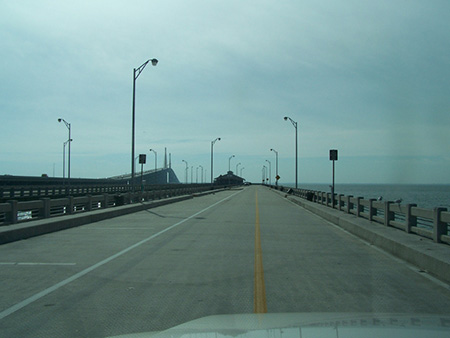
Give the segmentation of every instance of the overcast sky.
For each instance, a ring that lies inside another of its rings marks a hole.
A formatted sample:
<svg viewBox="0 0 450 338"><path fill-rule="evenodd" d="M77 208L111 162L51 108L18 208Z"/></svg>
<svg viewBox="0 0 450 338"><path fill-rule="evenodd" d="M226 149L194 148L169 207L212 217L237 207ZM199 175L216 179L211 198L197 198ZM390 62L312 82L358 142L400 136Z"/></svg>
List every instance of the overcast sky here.
<svg viewBox="0 0 450 338"><path fill-rule="evenodd" d="M278 150L280 183L295 182L295 128L284 116L298 122L299 183L327 183L331 181L330 149L339 149L339 158L336 164L336 183L450 183L450 0L264 1L169 1L12 1L0 0L0 174L62 176L63 142L68 139L68 129L56 119L63 118L72 125L71 177L107 177L131 172L131 123L133 70L152 57L159 60L157 67L147 66L136 81L136 154L147 153L147 170L154 167L153 147L158 153L158 166L163 164L165 146L172 157L172 166L180 181L184 181L185 160L193 170L194 182L198 165L204 166L209 181L211 141L220 136L214 147L214 176L226 173L232 154L231 171L238 170L248 181L261 182L263 165L270 166L274 178L276 160L271 148Z"/></svg>

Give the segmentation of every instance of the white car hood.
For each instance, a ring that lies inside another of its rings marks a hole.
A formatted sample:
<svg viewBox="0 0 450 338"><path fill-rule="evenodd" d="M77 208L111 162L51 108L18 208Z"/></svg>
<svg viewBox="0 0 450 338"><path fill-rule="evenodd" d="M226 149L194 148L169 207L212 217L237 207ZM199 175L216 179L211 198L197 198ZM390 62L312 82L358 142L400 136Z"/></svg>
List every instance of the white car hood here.
<svg viewBox="0 0 450 338"><path fill-rule="evenodd" d="M366 338L395 337L393 338L413 337L446 338L450 337L450 315L390 314L355 313L279 313L275 314L251 314L229 315L216 315L205 317L188 322L160 332L139 333L117 336L115 338L138 338L142 337L165 338L223 338L227 337L246 338L266 337L271 338L314 338L318 337L331 338L354 338L359 337Z"/></svg>

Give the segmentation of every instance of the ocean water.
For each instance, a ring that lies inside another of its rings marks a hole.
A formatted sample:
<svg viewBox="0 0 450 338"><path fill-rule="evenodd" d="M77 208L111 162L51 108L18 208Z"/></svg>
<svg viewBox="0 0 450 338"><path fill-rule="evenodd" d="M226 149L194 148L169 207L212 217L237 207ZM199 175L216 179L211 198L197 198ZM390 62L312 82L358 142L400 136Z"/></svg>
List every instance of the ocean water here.
<svg viewBox="0 0 450 338"><path fill-rule="evenodd" d="M363 197L364 199L377 198L382 196L384 201L394 201L398 199L402 199L402 204L415 203L418 207L430 209L437 207L444 207L450 210L450 185L428 185L392 184L335 184L335 194L352 195L355 197ZM299 188L304 189L327 192L331 192L330 184L299 184ZM295 187L295 184L290 183L283 186Z"/></svg>

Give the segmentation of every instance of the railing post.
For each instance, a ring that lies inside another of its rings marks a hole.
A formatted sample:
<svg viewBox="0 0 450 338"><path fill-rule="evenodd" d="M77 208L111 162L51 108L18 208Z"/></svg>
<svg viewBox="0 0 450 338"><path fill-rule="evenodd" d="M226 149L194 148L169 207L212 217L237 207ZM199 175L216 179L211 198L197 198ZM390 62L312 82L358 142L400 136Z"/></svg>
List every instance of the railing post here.
<svg viewBox="0 0 450 338"><path fill-rule="evenodd" d="M103 195L103 200L101 204L101 207L104 208L108 208L109 196L109 194L105 193Z"/></svg>
<svg viewBox="0 0 450 338"><path fill-rule="evenodd" d="M412 207L416 207L418 205L416 204L408 204L406 205L405 220L405 230L407 233L411 233L411 229L413 226L417 226L417 217L411 215L411 211Z"/></svg>
<svg viewBox="0 0 450 338"><path fill-rule="evenodd" d="M384 219L384 225L386 226L390 226L390 221L394 220L394 214L391 210L390 212L390 206L392 203L392 201L387 201L385 202Z"/></svg>
<svg viewBox="0 0 450 338"><path fill-rule="evenodd" d="M327 207L331 206L329 205L330 197L331 194L330 193L326 193L326 205Z"/></svg>
<svg viewBox="0 0 450 338"><path fill-rule="evenodd" d="M17 223L18 219L17 215L18 213L18 201L16 200L9 200L8 202L11 206L11 210L8 214L7 212L7 222L13 224Z"/></svg>
<svg viewBox="0 0 450 338"><path fill-rule="evenodd" d="M447 224L443 222L441 222L440 217L441 212L443 211L447 211L447 208L437 207L433 209L433 241L437 243L441 243L441 235L446 235L447 233Z"/></svg>
<svg viewBox="0 0 450 338"><path fill-rule="evenodd" d="M66 210L66 213L69 214L73 214L74 210L74 197L72 196L68 196L68 206Z"/></svg>
<svg viewBox="0 0 450 338"><path fill-rule="evenodd" d="M40 199L43 201L43 207L41 211L40 209L40 216L43 218L49 218L50 216L50 198L44 198Z"/></svg>
<svg viewBox="0 0 450 338"><path fill-rule="evenodd" d="M369 199L369 215L368 219L369 221L373 221L373 216L377 214L377 210L373 207L373 201L374 203L375 199Z"/></svg>
<svg viewBox="0 0 450 338"><path fill-rule="evenodd" d="M353 196L354 195L350 195L346 196L347 198L346 209L346 213L349 214L351 213L352 206L351 199Z"/></svg>
<svg viewBox="0 0 450 338"><path fill-rule="evenodd" d="M361 209L362 206L360 202L362 200L360 199L364 199L361 197L357 197L356 200L357 198L356 209L356 216L359 217L360 217Z"/></svg>
<svg viewBox="0 0 450 338"><path fill-rule="evenodd" d="M92 195L87 195L87 202L86 211L91 211L92 209Z"/></svg>

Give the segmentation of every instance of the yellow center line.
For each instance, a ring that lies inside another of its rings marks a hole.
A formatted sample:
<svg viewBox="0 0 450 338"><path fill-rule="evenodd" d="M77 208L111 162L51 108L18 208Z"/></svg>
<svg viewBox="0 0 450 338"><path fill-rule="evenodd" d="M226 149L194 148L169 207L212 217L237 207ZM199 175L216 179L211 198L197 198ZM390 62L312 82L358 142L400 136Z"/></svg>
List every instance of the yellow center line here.
<svg viewBox="0 0 450 338"><path fill-rule="evenodd" d="M256 213L255 222L255 255L254 278L254 313L267 313L267 307L265 290L264 275L263 265L262 258L262 252L260 230L259 212L258 203L258 196L256 191L255 196Z"/></svg>

